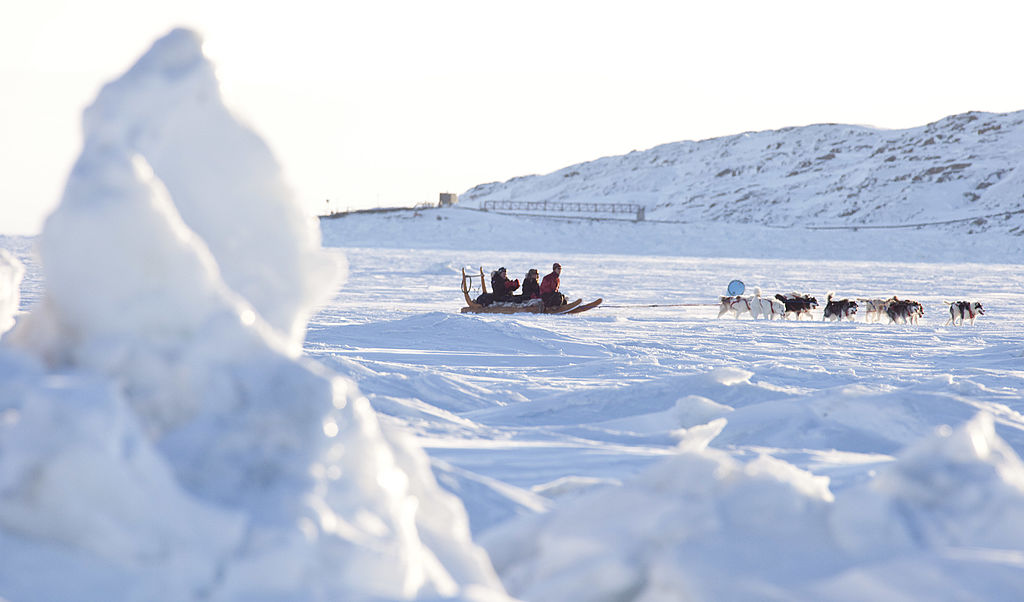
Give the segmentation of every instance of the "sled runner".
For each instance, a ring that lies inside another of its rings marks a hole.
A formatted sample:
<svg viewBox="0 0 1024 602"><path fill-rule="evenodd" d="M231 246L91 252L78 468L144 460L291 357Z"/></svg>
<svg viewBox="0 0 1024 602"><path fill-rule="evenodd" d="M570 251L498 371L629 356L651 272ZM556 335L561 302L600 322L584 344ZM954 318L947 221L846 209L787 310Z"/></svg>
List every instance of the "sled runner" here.
<svg viewBox="0 0 1024 602"><path fill-rule="evenodd" d="M581 298L572 302L557 306L546 307L540 299L533 299L522 303L504 302L495 302L485 305L479 303L470 296L469 276L467 276L463 267L462 274L462 290L467 305L461 309L461 313L499 313L504 314L527 313L562 314L579 313L596 307L602 302L601 298L584 305ZM481 288L483 295L488 294L483 268L481 266L480 271Z"/></svg>
<svg viewBox="0 0 1024 602"><path fill-rule="evenodd" d="M557 313L574 314L584 312L598 306L603 302L603 298L599 298L591 302L574 307L568 309Z"/></svg>

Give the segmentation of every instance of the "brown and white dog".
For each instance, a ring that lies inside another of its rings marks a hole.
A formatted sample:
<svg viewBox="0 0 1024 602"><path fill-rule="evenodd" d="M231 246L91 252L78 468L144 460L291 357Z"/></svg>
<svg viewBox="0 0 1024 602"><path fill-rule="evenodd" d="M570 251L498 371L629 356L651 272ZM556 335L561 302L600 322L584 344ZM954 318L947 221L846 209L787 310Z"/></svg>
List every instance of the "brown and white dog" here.
<svg viewBox="0 0 1024 602"><path fill-rule="evenodd" d="M833 300L834 292L829 292L827 296L827 301L823 313L823 321L827 319L836 320L840 321L845 318L852 321L857 312L858 306L857 302L847 299Z"/></svg>
<svg viewBox="0 0 1024 602"><path fill-rule="evenodd" d="M918 324L918 318L923 316L924 312L922 304L916 301L910 300L901 300L894 296L886 302L885 309L886 314L892 323L914 324Z"/></svg>
<svg viewBox="0 0 1024 602"><path fill-rule="evenodd" d="M753 318L758 319L761 315L766 319L773 320L777 318L783 318L786 310L785 305L779 301L761 296L761 288L755 287L755 294L750 300L750 312Z"/></svg>
<svg viewBox="0 0 1024 602"><path fill-rule="evenodd" d="M737 319L744 313L751 313L751 302L749 298L738 296L722 296L720 299L720 308L718 318L728 313L734 314Z"/></svg>
<svg viewBox="0 0 1024 602"><path fill-rule="evenodd" d="M950 318L945 325L951 324L956 325L959 318L959 325L963 325L965 320L969 319L972 326L977 316L984 315L985 311L980 302L960 301L949 303Z"/></svg>
<svg viewBox="0 0 1024 602"><path fill-rule="evenodd" d="M885 309L889 300L885 299L868 299L858 298L857 300L864 309L864 321L870 323L875 323L879 322L882 315L885 315Z"/></svg>

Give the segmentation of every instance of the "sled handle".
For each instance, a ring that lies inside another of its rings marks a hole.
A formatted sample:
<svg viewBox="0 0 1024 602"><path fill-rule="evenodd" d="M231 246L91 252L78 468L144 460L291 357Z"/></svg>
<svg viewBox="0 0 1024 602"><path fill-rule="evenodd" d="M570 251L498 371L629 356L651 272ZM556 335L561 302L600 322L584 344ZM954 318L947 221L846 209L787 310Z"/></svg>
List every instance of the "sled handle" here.
<svg viewBox="0 0 1024 602"><path fill-rule="evenodd" d="M472 306L473 303L469 295L469 287L467 283L467 276L465 272L465 268L462 268L462 283L461 288L464 295L467 306Z"/></svg>

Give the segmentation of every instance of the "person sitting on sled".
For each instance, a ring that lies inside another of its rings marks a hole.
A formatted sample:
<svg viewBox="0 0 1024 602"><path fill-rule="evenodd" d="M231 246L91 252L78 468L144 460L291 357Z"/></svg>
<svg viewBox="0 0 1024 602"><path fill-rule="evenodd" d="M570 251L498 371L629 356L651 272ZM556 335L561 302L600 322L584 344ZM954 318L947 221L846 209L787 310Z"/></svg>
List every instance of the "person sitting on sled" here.
<svg viewBox="0 0 1024 602"><path fill-rule="evenodd" d="M519 288L520 284L518 280L513 281L509 280L506 274L506 268L501 267L491 275L491 280L492 293L494 301L513 301L512 293Z"/></svg>
<svg viewBox="0 0 1024 602"><path fill-rule="evenodd" d="M528 301L541 298L539 279L539 271L535 268L531 268L524 278L522 285L522 293L518 296L522 302Z"/></svg>
<svg viewBox="0 0 1024 602"><path fill-rule="evenodd" d="M563 305L567 302L564 295L558 291L560 284L560 275L562 267L558 262L553 264L552 272L545 276L540 285L540 295L546 307Z"/></svg>

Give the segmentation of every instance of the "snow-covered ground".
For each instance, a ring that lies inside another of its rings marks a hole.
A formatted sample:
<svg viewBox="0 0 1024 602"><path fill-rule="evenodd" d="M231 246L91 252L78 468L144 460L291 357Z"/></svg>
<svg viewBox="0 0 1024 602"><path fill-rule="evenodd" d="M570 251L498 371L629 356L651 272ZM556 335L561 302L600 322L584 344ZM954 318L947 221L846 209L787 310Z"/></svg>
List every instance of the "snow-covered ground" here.
<svg viewBox="0 0 1024 602"><path fill-rule="evenodd" d="M38 239L0 237L0 329L0 374L0 597L12 600L637 600L1017 600L1024 589L1024 267L1018 237L1008 233L965 234L938 229L825 231L737 224L653 224L508 217L456 208L322 220L322 241L345 257L349 276L340 287L333 253L318 248L316 230L303 228L262 142L221 109L213 77L192 33L176 30L87 111L86 144L59 209ZM926 311L919 325L821 321L717 319L717 299L733 278L764 291L917 299ZM506 266L513 277L562 263L562 288L570 297L605 298L602 307L574 316L461 314L460 270ZM251 212L232 221L214 206L246 168L262 169ZM987 310L973 326L947 327L947 300L979 300ZM203 161L186 161L183 152L207 144L210 126L224 135ZM223 156L231 169L209 169Z"/></svg>
<svg viewBox="0 0 1024 602"><path fill-rule="evenodd" d="M460 495L509 592L526 600L697 599L1013 599L1024 583L1024 469L1018 457L1024 450L1024 296L1020 289L1024 265L717 259L641 255L401 250L349 248L350 284L312 321L306 352L357 381L377 410L416 434L431 456L442 483ZM736 276L767 291L914 298L925 305L925 317L918 326L861 322L781 321L717 318L716 298ZM508 267L513 275L560 260L564 287L575 297L605 297L604 307L572 317L461 315L457 286L461 266ZM980 298L989 312L972 327L947 327L945 299Z"/></svg>
<svg viewBox="0 0 1024 602"><path fill-rule="evenodd" d="M356 383L385 424L412 435L429 454L435 476L466 506L475 540L485 546L509 593L524 600L819 599L921 599L1012 600L1024 585L1024 394L1024 300L1021 265L677 257L636 254L588 254L389 248L384 240L379 248L345 248L351 275L340 292L311 318L305 354ZM716 299L733 277L769 292L796 290L853 297L897 295L922 301L926 314L917 326L857 322L781 321L717 318ZM564 265L563 288L574 297L605 297L604 306L578 317L461 315L460 268L507 266L513 275L535 266L543 271L554 258ZM979 298L988 310L972 327L947 327L944 300ZM406 247L429 246L430 242L406 238ZM24 298L39 297L30 285Z"/></svg>

